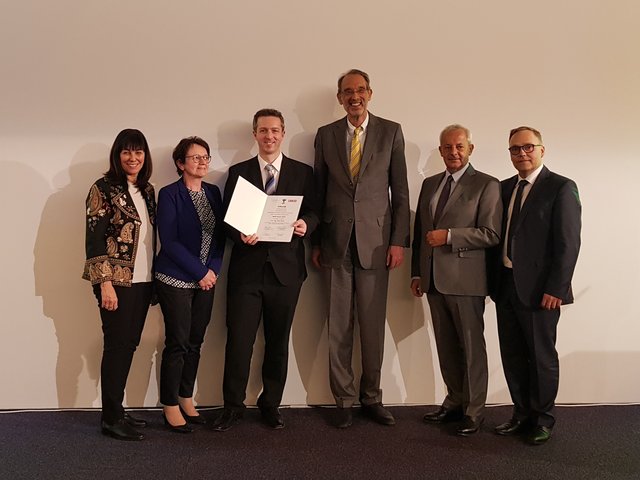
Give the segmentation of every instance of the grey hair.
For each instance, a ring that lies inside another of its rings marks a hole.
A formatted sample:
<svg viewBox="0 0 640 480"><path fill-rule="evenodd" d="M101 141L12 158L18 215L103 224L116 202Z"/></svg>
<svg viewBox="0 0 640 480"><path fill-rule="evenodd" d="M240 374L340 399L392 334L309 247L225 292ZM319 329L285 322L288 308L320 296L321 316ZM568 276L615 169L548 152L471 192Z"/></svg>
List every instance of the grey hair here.
<svg viewBox="0 0 640 480"><path fill-rule="evenodd" d="M472 142L472 136L471 131L467 128L459 124L452 124L447 126L441 131L439 139L440 139L440 144L442 144L443 137L447 134L454 131L459 130L463 130L465 133L467 141L471 144Z"/></svg>

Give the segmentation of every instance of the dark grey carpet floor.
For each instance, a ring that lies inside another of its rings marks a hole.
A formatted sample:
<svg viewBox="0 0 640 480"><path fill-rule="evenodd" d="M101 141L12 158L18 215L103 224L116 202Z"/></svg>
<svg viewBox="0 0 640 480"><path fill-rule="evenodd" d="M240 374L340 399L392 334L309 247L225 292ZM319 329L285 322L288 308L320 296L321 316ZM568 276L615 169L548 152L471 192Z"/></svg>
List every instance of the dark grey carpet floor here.
<svg viewBox="0 0 640 480"><path fill-rule="evenodd" d="M143 442L122 442L99 434L99 411L21 412L0 412L0 479L225 479L229 478L264 479L517 479L591 479L640 479L640 406L559 407L553 437L546 445L535 447L525 444L521 438L503 438L492 433L492 427L510 417L510 407L487 408L485 424L481 432L469 439L454 436L454 426L434 426L422 424L422 415L432 407L391 407L398 424L394 427L379 426L356 414L353 427L341 431L329 425L333 408L282 409L287 427L274 432L263 425L257 410L248 410L242 423L225 433L212 432L207 426L190 435L180 435L165 430L158 410L142 410L135 413L150 422ZM206 418L214 418L216 410L203 410Z"/></svg>

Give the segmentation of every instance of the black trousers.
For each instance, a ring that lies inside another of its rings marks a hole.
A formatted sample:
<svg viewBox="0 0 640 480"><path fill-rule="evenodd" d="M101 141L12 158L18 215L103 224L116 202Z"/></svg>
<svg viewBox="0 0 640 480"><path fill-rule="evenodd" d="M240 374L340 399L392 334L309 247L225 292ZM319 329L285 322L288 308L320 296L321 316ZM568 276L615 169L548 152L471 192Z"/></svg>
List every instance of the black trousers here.
<svg viewBox="0 0 640 480"><path fill-rule="evenodd" d="M277 279L271 265L268 261L263 267L263 275L256 275L256 279L231 285L227 289L227 336L223 387L224 407L234 410L243 410L254 342L261 318L263 322L265 347L262 369L263 390L258 399L258 407L263 408L278 407L281 402L287 374L290 332L302 283L284 287Z"/></svg>
<svg viewBox="0 0 640 480"><path fill-rule="evenodd" d="M156 280L156 287L165 325L165 347L163 351L160 376L160 401L163 405L170 406L178 405L178 396L185 398L192 398L200 357L200 351L207 327L210 322L214 296L214 289L204 291L200 289L182 288L177 288Z"/></svg>
<svg viewBox="0 0 640 480"><path fill-rule="evenodd" d="M102 411L102 420L109 424L113 424L124 416L123 402L126 383L132 361L133 355L139 343L152 296L152 282L135 283L130 287L114 286L118 300L118 308L114 311L109 311L100 307L100 313L104 338L104 344L101 368ZM94 294L101 305L101 291L99 285L94 285Z"/></svg>
<svg viewBox="0 0 640 480"><path fill-rule="evenodd" d="M527 307L520 302L515 287L512 271L505 268L502 277L502 288L496 304L498 330L502 362L506 380L514 406L513 417L522 420L529 420L532 424L552 428L555 422L553 411L559 384L559 361L556 346L557 325L560 315L560 309L550 310Z"/></svg>

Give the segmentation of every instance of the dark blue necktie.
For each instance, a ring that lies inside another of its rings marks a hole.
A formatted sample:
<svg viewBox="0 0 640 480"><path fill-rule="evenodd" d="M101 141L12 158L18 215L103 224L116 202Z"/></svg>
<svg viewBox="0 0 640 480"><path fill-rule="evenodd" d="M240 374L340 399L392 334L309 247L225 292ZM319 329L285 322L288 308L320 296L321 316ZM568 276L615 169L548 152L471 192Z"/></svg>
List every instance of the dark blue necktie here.
<svg viewBox="0 0 640 480"><path fill-rule="evenodd" d="M522 201L523 191L525 187L528 183L526 180L521 180L518 184L518 188L515 197L511 215L507 240L507 257L512 261L511 251L512 239L515 232L515 226L518 220L519 215L521 210L521 205Z"/></svg>

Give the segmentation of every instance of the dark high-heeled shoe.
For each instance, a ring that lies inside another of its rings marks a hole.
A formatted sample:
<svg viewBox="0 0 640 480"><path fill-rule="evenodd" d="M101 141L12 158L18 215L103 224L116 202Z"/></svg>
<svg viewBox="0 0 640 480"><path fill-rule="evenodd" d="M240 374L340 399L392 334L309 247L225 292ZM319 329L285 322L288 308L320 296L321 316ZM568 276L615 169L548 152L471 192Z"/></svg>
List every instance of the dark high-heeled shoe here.
<svg viewBox="0 0 640 480"><path fill-rule="evenodd" d="M169 423L169 422L163 412L162 417L164 421L164 425L172 432L185 434L192 433L194 430L187 424L179 425L175 426Z"/></svg>
<svg viewBox="0 0 640 480"><path fill-rule="evenodd" d="M205 418L201 415L200 414L193 416L186 414L186 412L181 408L180 407L180 411L187 422L192 424L199 425L204 425L207 423Z"/></svg>

